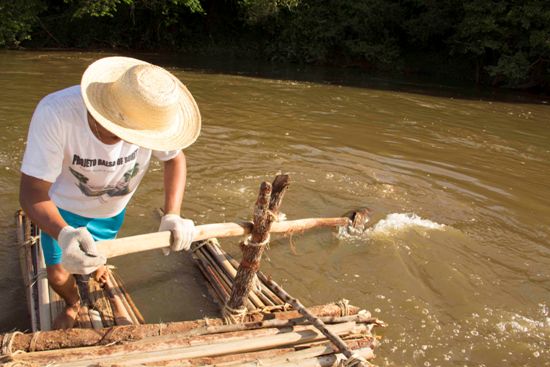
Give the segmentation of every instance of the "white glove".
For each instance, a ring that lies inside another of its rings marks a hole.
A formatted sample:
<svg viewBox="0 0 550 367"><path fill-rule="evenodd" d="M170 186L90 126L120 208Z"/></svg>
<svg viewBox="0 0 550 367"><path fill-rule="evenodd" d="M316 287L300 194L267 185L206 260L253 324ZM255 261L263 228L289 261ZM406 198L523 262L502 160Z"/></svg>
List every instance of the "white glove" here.
<svg viewBox="0 0 550 367"><path fill-rule="evenodd" d="M69 226L65 226L60 232L58 238L58 242L63 252L62 257L62 265L72 274L90 274L100 266L106 263L106 258L98 253L95 242L88 230L84 227L76 228Z"/></svg>
<svg viewBox="0 0 550 367"><path fill-rule="evenodd" d="M189 250L195 234L195 226L192 220L182 218L176 214L167 214L162 217L159 229L159 232L164 231L172 231L170 249L166 248L162 249L164 255L168 255L171 249L173 251Z"/></svg>

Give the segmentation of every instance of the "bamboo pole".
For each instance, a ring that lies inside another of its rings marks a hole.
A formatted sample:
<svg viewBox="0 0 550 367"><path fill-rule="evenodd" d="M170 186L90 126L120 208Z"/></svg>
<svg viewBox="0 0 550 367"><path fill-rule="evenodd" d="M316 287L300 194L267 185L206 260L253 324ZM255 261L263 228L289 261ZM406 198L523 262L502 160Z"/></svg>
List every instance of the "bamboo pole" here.
<svg viewBox="0 0 550 367"><path fill-rule="evenodd" d="M113 310L115 324L120 325L131 325L132 321L128 313L125 308L123 303L120 298L120 294L119 293L114 286L111 280L111 277L108 277L105 287L107 294Z"/></svg>
<svg viewBox="0 0 550 367"><path fill-rule="evenodd" d="M212 242L212 240L208 240L208 242L203 246L208 252L214 261L220 265L231 280L232 284L237 273L238 262L235 267L229 260L226 253L223 252L216 243ZM264 305L263 307L268 306L272 306L276 305L270 298L261 292L251 291L251 296L259 298ZM262 291L265 287L262 283Z"/></svg>
<svg viewBox="0 0 550 367"><path fill-rule="evenodd" d="M336 345L339 351L342 352L347 359L355 359L356 357L341 338L336 334L332 333L325 323L320 319L307 310L307 308L301 304L298 300L292 297L277 284L272 280L268 280L269 285L285 302L290 304L318 329L332 342ZM359 360L354 366L361 367L367 366Z"/></svg>
<svg viewBox="0 0 550 367"><path fill-rule="evenodd" d="M114 277L112 272L109 271L108 277L110 280L113 287L113 292L116 292L126 312L130 318L132 324L138 324L140 323L137 318L124 295L124 293L121 288L117 281Z"/></svg>
<svg viewBox="0 0 550 367"><path fill-rule="evenodd" d="M325 343L314 342L310 344L304 343L297 346L282 347L244 353L232 354L221 356L165 361L161 362L163 367L180 366L213 366L236 367L278 366L289 361L299 363L305 359L335 353L335 348L331 342ZM368 348L372 351L375 343L375 339L365 338L364 339L346 340L350 348L358 351L363 348Z"/></svg>
<svg viewBox="0 0 550 367"><path fill-rule="evenodd" d="M11 357L17 362L48 363L54 358L56 366L64 366L81 367L105 363L109 364L138 365L176 359L195 358L253 351L263 349L311 342L324 339L323 334L314 328L309 327L296 327L297 330L283 333L278 329L263 329L260 334L253 330L241 333L237 336L226 333L192 341L178 336L172 336L171 338L159 337L122 345L81 348L21 354L17 354ZM365 327L354 323L343 323L328 326L331 332L338 335L361 332Z"/></svg>
<svg viewBox="0 0 550 367"><path fill-rule="evenodd" d="M101 316L97 310L93 309L88 309L88 316L91 322L91 327L95 330L101 330L104 326L102 321Z"/></svg>
<svg viewBox="0 0 550 367"><path fill-rule="evenodd" d="M80 308L78 314L78 320L77 320L79 328L92 328L92 324L89 313L89 309L88 306L83 304Z"/></svg>
<svg viewBox="0 0 550 367"><path fill-rule="evenodd" d="M129 305L135 316L136 317L139 324L144 324L145 320L143 316L135 304L132 298L126 289L126 287L121 277L116 272L112 271L110 271L113 276L116 280L122 292L124 297Z"/></svg>
<svg viewBox="0 0 550 367"><path fill-rule="evenodd" d="M28 221L21 210L18 210L16 214L17 240L20 251L21 268L23 280L24 282L28 309L31 319L31 328L33 332L38 331L38 322L36 312L36 304L34 294L35 287L32 281L35 273L32 261L32 257L31 244L28 242L30 238L30 234L27 230L25 222Z"/></svg>
<svg viewBox="0 0 550 367"><path fill-rule="evenodd" d="M36 333L18 334L13 337L12 352L19 350L29 352L32 344L35 351L42 351L54 349L102 345L130 340L136 340L161 335L200 335L227 330L237 330L238 326L243 330L259 326L263 322L272 321L274 326L277 321L304 318L296 310L271 314L264 314L260 313L247 315L249 322L237 325L224 325L224 320L220 318L214 319L176 322L165 324L153 324L137 325L115 326L99 330L81 329L55 330ZM336 322L329 319L339 316L341 312L340 307L333 303L310 307L310 312L319 317L327 317L327 322ZM357 314L360 309L349 305L350 313ZM1 336L2 340L8 333ZM215 328L223 325L222 329ZM266 321L266 317L271 318Z"/></svg>
<svg viewBox="0 0 550 367"><path fill-rule="evenodd" d="M37 278L38 299L40 330L46 331L51 330L52 326L52 320L50 312L50 305L49 288L46 270L46 267L41 246L33 246L36 252L38 265Z"/></svg>
<svg viewBox="0 0 550 367"><path fill-rule="evenodd" d="M203 250L204 246L203 248L199 249L204 255L208 262L214 265L216 270L227 285L230 290L233 288L234 282L234 278L226 272L224 270L219 262L215 260L215 258L205 249ZM252 310L265 308L266 305L263 302L257 295L252 292L250 292L249 296L249 300L252 304L254 306Z"/></svg>

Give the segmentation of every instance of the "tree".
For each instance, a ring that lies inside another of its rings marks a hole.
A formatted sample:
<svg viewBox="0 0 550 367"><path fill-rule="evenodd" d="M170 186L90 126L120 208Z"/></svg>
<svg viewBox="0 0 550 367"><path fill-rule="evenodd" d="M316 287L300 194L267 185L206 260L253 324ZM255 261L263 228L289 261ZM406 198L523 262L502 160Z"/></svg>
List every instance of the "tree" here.
<svg viewBox="0 0 550 367"><path fill-rule="evenodd" d="M30 34L34 26L38 21L38 15L45 7L41 0L20 0L18 1L4 1L0 2L0 46L18 47L22 41L30 39Z"/></svg>

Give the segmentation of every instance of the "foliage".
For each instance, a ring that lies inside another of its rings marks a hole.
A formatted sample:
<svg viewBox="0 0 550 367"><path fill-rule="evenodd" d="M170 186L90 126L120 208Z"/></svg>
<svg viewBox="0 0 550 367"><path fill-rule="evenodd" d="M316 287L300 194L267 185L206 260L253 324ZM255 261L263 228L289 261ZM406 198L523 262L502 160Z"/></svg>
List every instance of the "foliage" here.
<svg viewBox="0 0 550 367"><path fill-rule="evenodd" d="M38 19L37 14L42 10L44 6L40 0L21 0L17 1L0 1L0 46L10 46L8 47L18 46L22 41L30 39L30 34Z"/></svg>
<svg viewBox="0 0 550 367"><path fill-rule="evenodd" d="M493 82L504 81L509 85L515 85L519 83L528 81L531 77L540 77L540 66L548 65L548 60L550 56L550 7L548 2L544 0L510 1L472 0L464 3L464 16L451 41L453 45L452 51L475 57L480 64L485 65L489 75L496 78Z"/></svg>
<svg viewBox="0 0 550 367"><path fill-rule="evenodd" d="M10 1L3 0L0 4L0 46L11 47L22 45L34 47L55 47L156 49L175 50L227 49L231 47L273 60L355 66L377 69L420 71L419 67L410 64L411 57L421 61L423 71L446 69L458 71L463 78L463 70L469 68L471 80L509 86L550 86L550 3L546 0L267 0L27 0Z"/></svg>

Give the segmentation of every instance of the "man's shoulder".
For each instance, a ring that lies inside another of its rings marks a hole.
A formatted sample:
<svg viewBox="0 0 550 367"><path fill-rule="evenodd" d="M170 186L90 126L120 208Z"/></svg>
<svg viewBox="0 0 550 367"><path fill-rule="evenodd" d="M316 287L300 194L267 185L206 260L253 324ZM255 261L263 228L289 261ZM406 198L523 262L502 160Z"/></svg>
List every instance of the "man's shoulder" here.
<svg viewBox="0 0 550 367"><path fill-rule="evenodd" d="M49 94L40 101L40 105L47 106L55 110L62 110L66 108L72 109L73 108L79 108L83 106L83 102L80 85L75 85Z"/></svg>

